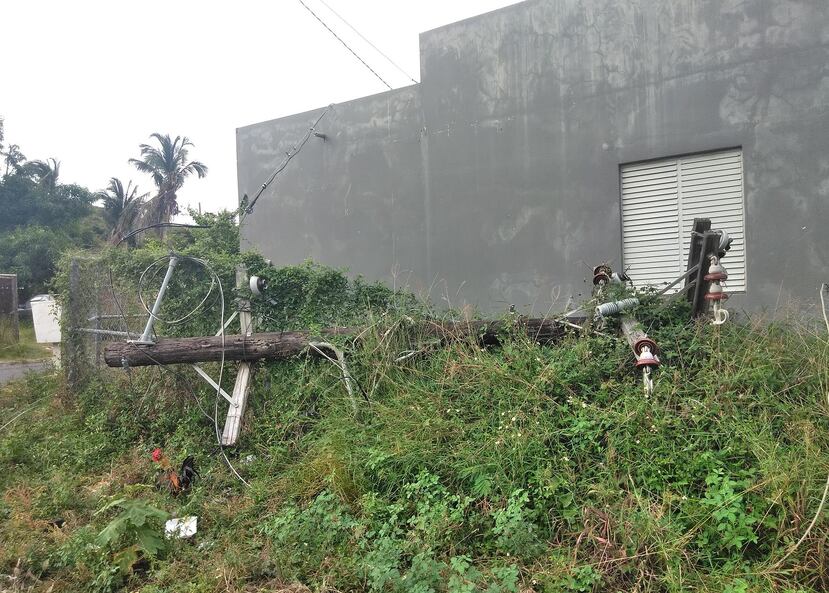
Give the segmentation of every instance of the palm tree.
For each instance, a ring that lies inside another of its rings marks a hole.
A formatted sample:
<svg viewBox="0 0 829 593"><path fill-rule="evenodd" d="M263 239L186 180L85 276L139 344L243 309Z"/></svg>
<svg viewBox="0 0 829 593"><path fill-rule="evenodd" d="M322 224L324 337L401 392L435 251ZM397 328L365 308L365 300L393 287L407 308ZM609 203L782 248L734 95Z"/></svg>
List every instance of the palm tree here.
<svg viewBox="0 0 829 593"><path fill-rule="evenodd" d="M159 147L144 144L140 145L141 159L129 159L129 163L135 166L139 171L150 174L158 190L157 195L150 200L147 207L147 216L149 224L169 222L172 216L178 213L177 192L182 186L187 177L195 173L201 179L207 174L207 166L198 161L188 161L188 147L194 146L187 137L177 136L174 140L168 135L153 133L151 137L158 141Z"/></svg>
<svg viewBox="0 0 829 593"><path fill-rule="evenodd" d="M138 186L129 181L125 189L121 179L111 177L106 190L97 193L97 197L103 201L104 217L111 229L110 242L116 244L131 231L141 211L144 201L148 194L138 194ZM129 244L135 244L132 240Z"/></svg>
<svg viewBox="0 0 829 593"><path fill-rule="evenodd" d="M58 180L60 167L60 162L53 158L50 158L45 161L37 160L27 163L26 168L28 172L37 178L39 184L46 188L50 193L55 189Z"/></svg>
<svg viewBox="0 0 829 593"><path fill-rule="evenodd" d="M21 151L19 145L15 144L10 144L7 150L2 153L6 167L5 171L5 175L8 175L10 169L14 169L15 172L19 173L23 170L23 165L26 161L26 157Z"/></svg>

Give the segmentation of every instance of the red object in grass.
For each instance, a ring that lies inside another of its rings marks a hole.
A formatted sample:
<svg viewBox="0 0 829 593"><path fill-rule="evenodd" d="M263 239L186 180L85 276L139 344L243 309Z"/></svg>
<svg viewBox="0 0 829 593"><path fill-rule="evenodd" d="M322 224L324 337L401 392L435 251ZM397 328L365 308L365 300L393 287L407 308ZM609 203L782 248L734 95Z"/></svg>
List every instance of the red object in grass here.
<svg viewBox="0 0 829 593"><path fill-rule="evenodd" d="M161 448L157 448L152 451L152 457L153 461L157 463L161 461L163 454Z"/></svg>

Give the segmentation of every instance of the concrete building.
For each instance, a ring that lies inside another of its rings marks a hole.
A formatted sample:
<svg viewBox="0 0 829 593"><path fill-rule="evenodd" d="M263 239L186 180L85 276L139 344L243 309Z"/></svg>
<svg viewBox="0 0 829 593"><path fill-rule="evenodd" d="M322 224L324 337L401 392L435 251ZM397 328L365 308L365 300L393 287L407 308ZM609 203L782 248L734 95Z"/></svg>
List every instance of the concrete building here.
<svg viewBox="0 0 829 593"><path fill-rule="evenodd" d="M279 264L298 263L308 258L431 295L432 301L472 302L491 312L515 304L524 312L542 313L589 292L590 266L606 261L626 268L637 283L661 284L679 275L685 263L683 248L694 216L707 216L735 237L735 249L723 262L731 274L729 291L741 294L730 302L738 308L772 310L791 300L813 305L821 282L829 277L829 6L826 0L531 0L421 34L421 83L334 106L317 126L324 138L312 137L264 195L243 225L243 239ZM239 191L252 196L321 113L323 108L238 129L237 138Z"/></svg>

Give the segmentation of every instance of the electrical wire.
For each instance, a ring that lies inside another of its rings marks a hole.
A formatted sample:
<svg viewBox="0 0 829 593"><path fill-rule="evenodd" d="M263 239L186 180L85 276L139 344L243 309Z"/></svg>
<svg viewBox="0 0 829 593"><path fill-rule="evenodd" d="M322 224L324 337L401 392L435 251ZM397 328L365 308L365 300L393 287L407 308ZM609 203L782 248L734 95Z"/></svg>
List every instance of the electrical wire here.
<svg viewBox="0 0 829 593"><path fill-rule="evenodd" d="M27 408L17 414L4 424L0 429L0 434L9 426L22 416L36 408L40 403L51 397L51 393L49 395L41 397L32 404Z"/></svg>
<svg viewBox="0 0 829 593"><path fill-rule="evenodd" d="M281 171L285 169L290 161L300 152L311 136L315 132L315 128L327 113L332 109L334 105L330 103L309 128L302 140L296 144L286 153L286 157L266 181L262 184L254 197L240 215L240 227L244 218L251 213L256 203L267 188Z"/></svg>
<svg viewBox="0 0 829 593"><path fill-rule="evenodd" d="M782 558L775 563L769 571L773 571L782 565L799 547L808 536L822 513L829 495L829 475L827 475L826 483L822 495L818 508L812 520L800 538L786 553ZM822 283L819 290L820 299L823 317L828 334L829 332L829 317L827 317L827 311L824 296L824 292L829 291L829 284ZM829 405L829 390L826 395L826 401L828 407Z"/></svg>
<svg viewBox="0 0 829 593"><path fill-rule="evenodd" d="M211 276L211 287L214 281L218 286L221 306L220 311L220 318L222 353L216 393L216 400L212 419L219 449L225 462L233 474L244 484L249 488L250 485L238 472L230 461L225 452L218 424L218 404L221 397L221 385L225 362L225 301L223 288L221 280L215 271L205 260L191 256L180 255L179 258L192 261L203 266ZM114 247L118 247L122 243L130 238L148 230L160 228L179 228L202 229L210 228L211 226L164 222L150 225L133 230L118 241ZM114 289L112 266L108 265L108 271L110 292L125 326L129 341L129 325L123 309ZM211 420L193 391L191 392L201 412ZM144 349L140 349L143 354L158 364ZM174 371L159 364L159 368L168 372ZM317 121L317 123L328 110L326 109ZM198 310L206 299L194 310ZM189 387L189 383L185 380L185 384ZM308 135L313 132L313 126ZM276 176L275 172L271 180ZM188 318L190 314L183 318Z"/></svg>
<svg viewBox="0 0 829 593"><path fill-rule="evenodd" d="M120 244L136 235L149 230L160 228L179 228L202 229L211 228L207 225L195 225L183 223L163 222L149 225L135 229L120 239L113 247L118 247Z"/></svg>
<svg viewBox="0 0 829 593"><path fill-rule="evenodd" d="M218 420L218 409L219 401L222 397L221 392L221 385L223 377L225 362L225 306L226 306L223 288L220 278L213 268L203 259L187 255L175 255L180 259L191 261L203 267L211 277L211 286L218 285L220 304L220 317L221 355L214 410L212 418L206 412L196 397L197 404L203 414L212 420L219 450L226 464L233 474L244 484L249 488L250 485L239 473L233 465L225 452ZM201 303L189 313L180 319L168 324L177 324L188 318L201 308L206 298ZM151 360L158 363L147 351L134 344L132 344ZM164 371L173 372L164 366L160 365ZM164 258L154 261L150 266L155 265Z"/></svg>
<svg viewBox="0 0 829 593"><path fill-rule="evenodd" d="M364 60L319 17L303 0L298 0L301 5L326 29L353 55L377 78L390 90L394 88L390 85Z"/></svg>
<svg viewBox="0 0 829 593"><path fill-rule="evenodd" d="M342 16L323 0L319 0L319 2L344 23L356 34L376 51L401 73L414 83L418 85L418 81L413 78L410 74L397 64L387 55L361 33Z"/></svg>
<svg viewBox="0 0 829 593"><path fill-rule="evenodd" d="M118 248L122 243L135 236L146 231L159 228L179 228L202 229L210 228L210 226L202 225L194 225L182 223L163 222L149 225L135 229L120 239L113 247ZM114 289L114 281L111 263L108 266L108 276L110 293L115 304L122 321L124 331L126 331L128 340L132 339L130 334L129 323L120 301L117 296Z"/></svg>
<svg viewBox="0 0 829 593"><path fill-rule="evenodd" d="M153 313L143 298L142 289L145 277L149 270L165 259L169 260L171 256L167 255L159 258L147 266L140 275L137 289L139 301L150 317L157 321L171 325L182 323L200 311L212 293L216 283L211 275L211 284L206 294L200 303L188 313L184 316L174 320L166 320ZM178 255L174 255L179 259L189 259L189 256Z"/></svg>
<svg viewBox="0 0 829 593"><path fill-rule="evenodd" d="M203 266L210 274L218 286L220 299L221 355L218 380L216 382L217 385L213 419L215 434L220 452L226 464L231 471L245 486L250 487L250 483L243 478L232 464L225 451L218 420L218 410L219 400L222 399L221 388L225 364L225 353L226 349L225 340L225 300L223 288L221 280L216 272L205 260L191 256L178 256Z"/></svg>
<svg viewBox="0 0 829 593"><path fill-rule="evenodd" d="M133 342L127 342L136 350L155 364L158 369L162 372L167 372L178 378L188 391L194 400L202 415L206 417L208 421L213 422L213 417L204 408L192 387L188 378L182 373L172 368L167 367L161 362L149 354L146 350L141 348ZM145 396L149 393L149 386L147 392Z"/></svg>
<svg viewBox="0 0 829 593"><path fill-rule="evenodd" d="M341 349L328 342L313 342L309 342L309 347L313 349L338 367L340 371L354 412L357 413L357 403L353 393L352 382L352 378L348 370L345 360L344 354ZM336 361L323 352L322 348L329 349L335 353Z"/></svg>
<svg viewBox="0 0 829 593"><path fill-rule="evenodd" d="M214 270L203 260L199 260L216 279L218 283L221 305L221 311L220 315L222 352L216 394L214 409L214 427L218 445L223 458L225 462L234 475L247 487L251 486L238 472L230 461L226 454L219 428L218 421L218 406L221 395L221 385L225 362L225 328L224 324L225 308L225 301L223 289L220 279Z"/></svg>

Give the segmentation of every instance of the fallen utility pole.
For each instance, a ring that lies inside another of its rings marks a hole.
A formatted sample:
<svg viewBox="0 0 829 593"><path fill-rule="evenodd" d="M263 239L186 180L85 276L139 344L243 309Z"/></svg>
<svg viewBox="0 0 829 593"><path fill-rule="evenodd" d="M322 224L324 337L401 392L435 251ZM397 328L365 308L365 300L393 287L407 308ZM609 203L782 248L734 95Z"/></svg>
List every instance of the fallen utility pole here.
<svg viewBox="0 0 829 593"><path fill-rule="evenodd" d="M275 360L291 358L303 352L311 341L334 336L358 336L366 330L362 328L330 328L317 332L304 331L255 333L251 335L233 335L174 338L160 338L153 344L140 344L133 342L111 342L106 345L104 359L109 367L130 367L187 363L226 361L253 361L267 359ZM517 317L512 319L492 321L479 320L452 322L427 321L417 323L411 330L414 338L428 340L439 340L445 343L474 337L481 345L495 345L499 343L499 336L515 326L536 342L545 343L556 341L571 331L570 326L584 320L568 318L568 322L552 319L530 319Z"/></svg>

